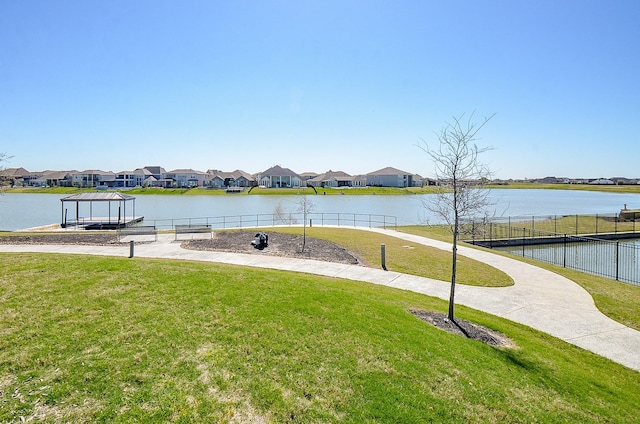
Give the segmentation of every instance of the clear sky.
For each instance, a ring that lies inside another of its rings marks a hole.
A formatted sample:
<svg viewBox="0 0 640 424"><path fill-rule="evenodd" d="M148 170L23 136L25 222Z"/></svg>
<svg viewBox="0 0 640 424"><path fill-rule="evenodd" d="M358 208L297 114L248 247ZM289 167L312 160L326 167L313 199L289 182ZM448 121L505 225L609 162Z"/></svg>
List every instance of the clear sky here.
<svg viewBox="0 0 640 424"><path fill-rule="evenodd" d="M357 175L390 166L427 176L433 175L433 165L417 146L421 138L434 146L437 131L453 116L475 113L476 122L496 113L480 134L479 145L494 147L481 158L501 178L640 176L640 0L614 0L352 1L220 1L160 0L92 1L0 0L0 152L13 157L4 167L23 167L30 171L99 169L118 172L156 164L168 170L180 168L262 171L277 163L298 172L340 170Z"/></svg>

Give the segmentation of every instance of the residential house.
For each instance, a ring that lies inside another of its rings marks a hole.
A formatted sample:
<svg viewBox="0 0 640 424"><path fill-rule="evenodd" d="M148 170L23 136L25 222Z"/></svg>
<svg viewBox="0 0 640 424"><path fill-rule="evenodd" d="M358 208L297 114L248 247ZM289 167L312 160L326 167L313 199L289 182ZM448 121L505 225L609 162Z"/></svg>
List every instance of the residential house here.
<svg viewBox="0 0 640 424"><path fill-rule="evenodd" d="M589 184L594 185L614 185L614 181L604 178L598 178L600 179L596 179L589 182Z"/></svg>
<svg viewBox="0 0 640 424"><path fill-rule="evenodd" d="M145 168L138 168L133 171L122 171L116 174L114 186L115 187L123 188L140 187L146 184L149 185L149 178L153 176L151 172Z"/></svg>
<svg viewBox="0 0 640 424"><path fill-rule="evenodd" d="M163 167L159 166L146 166L143 168L150 172L153 177L158 181L164 178L166 173L166 171Z"/></svg>
<svg viewBox="0 0 640 424"><path fill-rule="evenodd" d="M256 185L256 179L250 174L241 170L237 170L230 172L226 172L218 170L207 170L205 177L204 186L213 188L234 187L250 187Z"/></svg>
<svg viewBox="0 0 640 424"><path fill-rule="evenodd" d="M200 187L204 186L205 174L204 172L191 169L176 169L166 173L162 181L163 181L165 187L189 188Z"/></svg>
<svg viewBox="0 0 640 424"><path fill-rule="evenodd" d="M259 185L272 188L299 187L303 185L303 180L298 174L287 168L283 168L278 165L276 165L258 174L257 179Z"/></svg>
<svg viewBox="0 0 640 424"><path fill-rule="evenodd" d="M72 174L78 171L55 171L47 170L42 172L42 175L38 178L30 181L30 185L36 187L68 187L73 186Z"/></svg>
<svg viewBox="0 0 640 424"><path fill-rule="evenodd" d="M318 174L313 172L306 172L299 174L299 175L303 182L307 181L314 178L318 176Z"/></svg>
<svg viewBox="0 0 640 424"><path fill-rule="evenodd" d="M413 187L413 174L390 167L388 167L372 172L366 175L367 186L390 187Z"/></svg>
<svg viewBox="0 0 640 424"><path fill-rule="evenodd" d="M21 167L19 168L7 168L3 170L0 170L0 185L21 186L28 184L31 174L32 173Z"/></svg>
<svg viewBox="0 0 640 424"><path fill-rule="evenodd" d="M350 175L342 171L332 171L330 170L306 181L308 185L316 187L329 187L333 188L342 187L352 187L354 178Z"/></svg>
<svg viewBox="0 0 640 424"><path fill-rule="evenodd" d="M107 188L115 186L115 179L116 175L112 172L99 170L86 170L78 172L72 172L72 185L78 187L84 187Z"/></svg>

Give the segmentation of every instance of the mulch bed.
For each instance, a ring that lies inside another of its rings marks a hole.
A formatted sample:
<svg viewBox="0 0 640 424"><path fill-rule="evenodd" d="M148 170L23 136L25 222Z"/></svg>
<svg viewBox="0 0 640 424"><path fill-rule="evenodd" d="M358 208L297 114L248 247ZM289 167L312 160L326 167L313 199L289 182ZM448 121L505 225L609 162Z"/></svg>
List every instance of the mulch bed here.
<svg viewBox="0 0 640 424"><path fill-rule="evenodd" d="M360 264L361 260L355 254L336 244L328 241L307 237L303 247L303 236L283 233L267 233L269 237L268 246L261 250L254 247L251 243L256 233L255 231L223 231L214 233L212 239L202 240L190 240L182 243L182 247L189 249L211 251L220 251L249 254L278 256L305 259L311 259L332 262L351 264Z"/></svg>
<svg viewBox="0 0 640 424"><path fill-rule="evenodd" d="M447 315L439 312L410 309L409 311L420 319L433 325L438 328L464 337L482 342L492 346L512 348L516 345L507 337L502 334L484 327L456 317L455 321L449 320Z"/></svg>

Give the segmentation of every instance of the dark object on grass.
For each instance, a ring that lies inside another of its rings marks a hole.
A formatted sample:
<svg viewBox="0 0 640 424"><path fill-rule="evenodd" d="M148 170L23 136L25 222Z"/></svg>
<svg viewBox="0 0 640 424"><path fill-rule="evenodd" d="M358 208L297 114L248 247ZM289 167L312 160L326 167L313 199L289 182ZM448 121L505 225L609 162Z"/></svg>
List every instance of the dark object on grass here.
<svg viewBox="0 0 640 424"><path fill-rule="evenodd" d="M257 249L261 250L268 246L268 235L265 233L256 233L252 242L251 240L251 245L252 245Z"/></svg>

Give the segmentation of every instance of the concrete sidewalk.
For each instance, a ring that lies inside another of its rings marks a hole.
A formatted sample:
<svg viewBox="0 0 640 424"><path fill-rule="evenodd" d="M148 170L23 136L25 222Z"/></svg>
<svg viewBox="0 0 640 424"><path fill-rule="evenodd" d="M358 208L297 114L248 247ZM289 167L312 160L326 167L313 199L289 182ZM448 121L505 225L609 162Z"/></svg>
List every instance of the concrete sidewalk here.
<svg viewBox="0 0 640 424"><path fill-rule="evenodd" d="M489 288L458 285L456 289L456 303L506 318L542 331L640 372L640 333L610 319L598 311L590 295L578 285L555 273L512 259L480 250L460 246L458 252L462 255L484 262L501 270L513 278L515 286L500 288ZM447 300L449 293L449 283L431 279L361 266L271 256L188 250L180 248L180 241L174 241L173 235L159 235L156 242L135 245L135 257L174 259L213 262L300 272L367 282L413 291ZM0 252L36 252L84 254L129 257L129 246L25 245L0 245ZM391 230L358 228L385 234L415 243L450 251L450 244Z"/></svg>

